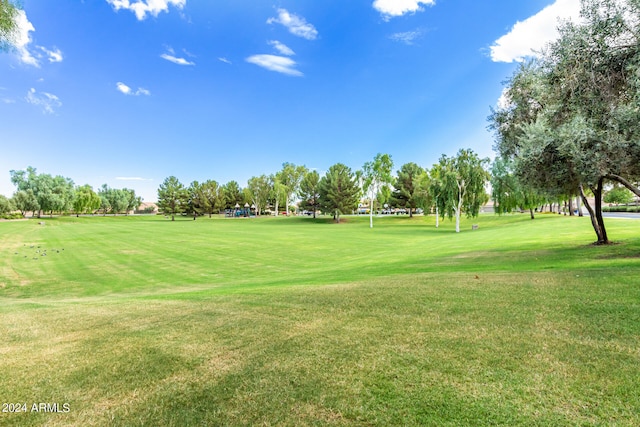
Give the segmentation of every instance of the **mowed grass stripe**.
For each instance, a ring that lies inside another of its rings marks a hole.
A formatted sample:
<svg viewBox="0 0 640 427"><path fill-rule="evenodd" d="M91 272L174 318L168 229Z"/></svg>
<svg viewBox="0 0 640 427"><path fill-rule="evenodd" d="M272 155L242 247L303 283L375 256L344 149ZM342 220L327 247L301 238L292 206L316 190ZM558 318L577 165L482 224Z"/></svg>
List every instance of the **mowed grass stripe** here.
<svg viewBox="0 0 640 427"><path fill-rule="evenodd" d="M640 237L634 221L608 221L610 235L619 244L593 248L589 220L545 215L531 222L526 216L486 217L463 223L465 231L457 236L448 220L436 231L432 218L378 218L370 231L367 218L349 218L346 224L290 218L248 220L204 219L171 222L158 218L59 218L39 226L34 221L0 224L0 252L9 265L2 266L0 297L0 368L5 375L0 383L0 401L69 402L72 411L64 414L0 414L0 425L395 425L635 425L640 422ZM13 253L28 242L48 248L64 246L64 254L51 254L37 261ZM480 230L469 230L477 221Z"/></svg>

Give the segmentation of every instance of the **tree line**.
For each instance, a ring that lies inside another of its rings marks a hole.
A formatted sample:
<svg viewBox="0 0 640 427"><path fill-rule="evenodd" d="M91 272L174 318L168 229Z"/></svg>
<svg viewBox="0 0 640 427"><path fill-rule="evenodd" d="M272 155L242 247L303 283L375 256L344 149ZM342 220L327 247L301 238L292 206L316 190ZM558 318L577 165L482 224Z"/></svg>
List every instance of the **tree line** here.
<svg viewBox="0 0 640 427"><path fill-rule="evenodd" d="M340 222L340 216L356 211L364 198L368 200L370 226L373 227L373 212L386 204L407 209L411 215L419 208L431 210L432 206L441 217L456 218L456 231L459 231L460 216L464 213L469 216L477 216L482 205L489 201L485 189L489 176L487 169L489 159L481 159L472 150L460 150L455 157L442 156L439 162L429 171L414 163L403 164L393 177L393 162L390 154L378 154L360 170L355 171L340 162L332 165L322 177L317 171L290 163L284 163L281 170L274 174L251 177L243 189L234 181L221 185L212 179L202 183L194 181L187 187L174 176L167 177L158 189L158 206L160 211L174 220L176 215L191 214L195 220L199 215L212 214L223 210L232 211L250 205L252 214L260 215L271 209L277 216L282 206L289 213L290 206L296 201L298 209L310 211L315 218L317 211L332 215L336 222Z"/></svg>
<svg viewBox="0 0 640 427"><path fill-rule="evenodd" d="M14 210L18 210L24 218L29 211L40 217L44 214L64 213L73 212L77 215L100 212L104 215L108 213L115 215L122 213L126 214L139 208L142 200L132 189L119 189L111 188L105 184L96 192L90 185L76 186L72 180L61 175L53 176L49 174L37 173L36 169L30 166L25 170L10 170L11 180L17 189L11 200L0 195L0 214Z"/></svg>

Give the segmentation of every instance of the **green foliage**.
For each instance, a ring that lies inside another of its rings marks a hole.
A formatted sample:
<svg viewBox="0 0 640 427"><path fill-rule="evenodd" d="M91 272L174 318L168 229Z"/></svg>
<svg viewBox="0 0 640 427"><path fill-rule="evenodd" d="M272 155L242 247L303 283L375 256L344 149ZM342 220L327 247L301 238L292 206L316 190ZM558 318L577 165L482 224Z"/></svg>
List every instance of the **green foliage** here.
<svg viewBox="0 0 640 427"><path fill-rule="evenodd" d="M299 204L302 209L313 211L313 217L316 218L316 212L320 203L320 177L318 171L312 170L314 171L308 171L303 178L300 184L300 189L298 194L301 200Z"/></svg>
<svg viewBox="0 0 640 427"><path fill-rule="evenodd" d="M165 179L158 189L158 205L159 211L166 215L170 215L173 222L175 219L175 215L178 215L184 212L188 209L188 191L180 181L174 176L170 176Z"/></svg>
<svg viewBox="0 0 640 427"><path fill-rule="evenodd" d="M640 111L637 107L639 100L640 45L637 41L637 35L640 31L640 9L636 0L583 0L580 22L565 22L559 27L560 37L543 51L540 60L523 65L508 82L505 98L507 102L490 116L491 126L496 133L497 148L502 157L513 160L516 176L542 193L557 197L570 197L589 188L596 197L595 208L586 204L599 243L608 243L607 233L602 219L600 202L605 180L615 181L640 194L640 189L630 184L640 176Z"/></svg>
<svg viewBox="0 0 640 427"><path fill-rule="evenodd" d="M439 164L433 165L431 189L437 207L441 216L447 216L456 219L456 232L460 231L460 218L463 211L468 218L475 217L479 214L480 208L489 200L484 187L489 179L489 174L485 169L489 159L481 159L470 149L460 149L456 156L450 158L444 155L440 158Z"/></svg>
<svg viewBox="0 0 640 427"><path fill-rule="evenodd" d="M247 187L245 188L248 199L247 202L255 206L256 208L256 214L259 215L266 209L268 200L272 190L272 183L269 177L264 174L258 177L252 177L248 180Z"/></svg>
<svg viewBox="0 0 640 427"><path fill-rule="evenodd" d="M283 163L282 170L278 172L274 178L274 184L276 191L276 200L279 200L277 195L280 191L284 193L284 199L287 215L289 212L289 204L293 201L292 198L299 190L300 183L307 171L306 166L297 166L291 163Z"/></svg>
<svg viewBox="0 0 640 427"><path fill-rule="evenodd" d="M320 205L323 211L333 213L336 222L340 222L340 214L352 213L356 209L361 193L355 175L350 168L343 164L338 163L331 166L325 175L320 181L319 185Z"/></svg>
<svg viewBox="0 0 640 427"><path fill-rule="evenodd" d="M61 213L71 209L74 195L74 184L72 180L59 175L54 177L48 174L38 174L35 168L29 166L26 171L10 171L11 179L12 183L17 187L18 191L26 191L31 190L36 199L39 211L38 217L42 211L50 213L51 215L55 212Z"/></svg>
<svg viewBox="0 0 640 427"><path fill-rule="evenodd" d="M232 180L227 183L223 186L224 201L224 209L233 209L237 203L239 205L244 204L244 197L243 192L238 183Z"/></svg>
<svg viewBox="0 0 640 427"><path fill-rule="evenodd" d="M16 209L20 210L23 217L27 215L25 214L30 211L32 213L38 210L39 206L37 200L33 191L33 189L29 188L25 190L19 190L14 194L13 199Z"/></svg>
<svg viewBox="0 0 640 427"><path fill-rule="evenodd" d="M626 204L632 202L634 198L632 193L628 189L624 187L617 186L605 193L603 200L605 203L622 204Z"/></svg>
<svg viewBox="0 0 640 427"><path fill-rule="evenodd" d="M393 182L393 178L391 174L393 166L393 162L390 155L378 153L373 160L364 164L362 171L362 187L363 193L368 194L370 203L370 227L373 227L373 213L375 209L374 203L382 193L383 198L388 198L390 191L390 187Z"/></svg>
<svg viewBox="0 0 640 427"><path fill-rule="evenodd" d="M9 213L15 209L15 206L12 200L3 195L0 195L0 215L8 214Z"/></svg>
<svg viewBox="0 0 640 427"><path fill-rule="evenodd" d="M94 192L90 185L84 185L75 189L75 195L73 201L73 210L77 215L85 213L93 212L100 208L102 201L101 196Z"/></svg>
<svg viewBox="0 0 640 427"><path fill-rule="evenodd" d="M394 184L393 198L398 205L407 208L412 216L414 209L421 205L425 205L426 199L426 188L420 185L420 181L426 173L424 169L415 163L411 162L403 165L397 172L397 177Z"/></svg>
<svg viewBox="0 0 640 427"><path fill-rule="evenodd" d="M17 25L18 6L15 1L5 0L0 0L0 51L9 49L15 45L18 30Z"/></svg>

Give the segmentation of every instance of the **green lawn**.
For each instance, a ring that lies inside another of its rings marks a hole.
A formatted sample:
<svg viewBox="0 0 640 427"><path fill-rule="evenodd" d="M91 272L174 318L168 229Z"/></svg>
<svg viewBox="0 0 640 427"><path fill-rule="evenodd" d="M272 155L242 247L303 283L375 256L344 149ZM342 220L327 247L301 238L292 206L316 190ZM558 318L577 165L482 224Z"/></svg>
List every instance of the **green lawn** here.
<svg viewBox="0 0 640 427"><path fill-rule="evenodd" d="M447 220L436 230L433 217L375 218L372 231L366 218L347 217L341 224L307 218L209 219L167 221L161 217L110 217L58 218L0 223L0 402L7 411L10 403L26 403L27 413L0 412L0 425L178 425L454 425L640 425L640 221L607 220L609 235L617 243L603 248L589 245L595 238L588 219L540 214L534 222L525 215L464 220L460 235ZM31 412L34 403L58 403L59 413Z"/></svg>

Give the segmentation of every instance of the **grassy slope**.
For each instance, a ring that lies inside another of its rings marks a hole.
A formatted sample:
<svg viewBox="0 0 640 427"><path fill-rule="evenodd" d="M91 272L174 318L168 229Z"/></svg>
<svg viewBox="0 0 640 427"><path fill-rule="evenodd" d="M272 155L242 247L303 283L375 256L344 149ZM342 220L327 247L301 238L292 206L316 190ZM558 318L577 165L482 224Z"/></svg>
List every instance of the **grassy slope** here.
<svg viewBox="0 0 640 427"><path fill-rule="evenodd" d="M0 370L0 402L69 402L72 410L66 414L0 414L0 425L193 425L197 424L264 425L425 425L640 424L640 240L637 221L610 221L610 235L621 243L603 249L587 245L593 239L588 220L547 215L532 222L524 217L481 217L479 230L454 234L448 221L436 231L432 219L377 218L372 231L364 218L338 225L308 219L210 220L165 222L156 218L68 218L47 220L44 227L33 221L0 224L0 274Z"/></svg>

